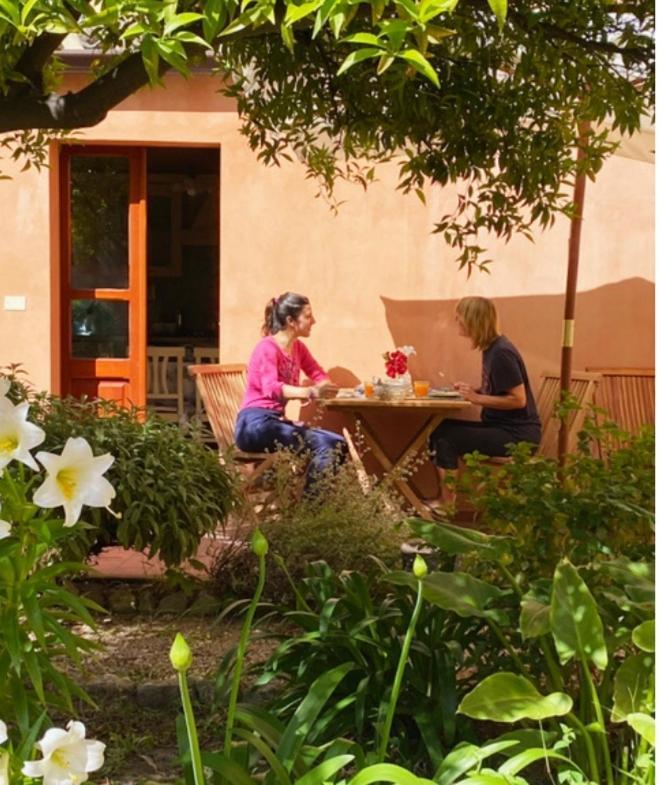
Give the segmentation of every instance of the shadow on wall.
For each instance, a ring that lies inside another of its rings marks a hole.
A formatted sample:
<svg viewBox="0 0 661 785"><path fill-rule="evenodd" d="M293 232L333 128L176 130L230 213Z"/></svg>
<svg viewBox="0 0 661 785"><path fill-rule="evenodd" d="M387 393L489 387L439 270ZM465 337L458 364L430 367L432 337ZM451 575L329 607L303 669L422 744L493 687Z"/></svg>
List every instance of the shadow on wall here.
<svg viewBox="0 0 661 785"><path fill-rule="evenodd" d="M573 367L578 370L587 366L654 368L654 283L641 278L632 278L577 294ZM471 351L469 340L460 338L453 320L457 300L396 300L382 297L386 318L393 340L393 346L412 345L417 351L409 363L413 378L429 379L434 387L460 380L479 384L481 357L479 351ZM501 329L519 349L525 360L533 388L537 389L541 372L560 368L560 347L565 294L492 298L499 312Z"/></svg>

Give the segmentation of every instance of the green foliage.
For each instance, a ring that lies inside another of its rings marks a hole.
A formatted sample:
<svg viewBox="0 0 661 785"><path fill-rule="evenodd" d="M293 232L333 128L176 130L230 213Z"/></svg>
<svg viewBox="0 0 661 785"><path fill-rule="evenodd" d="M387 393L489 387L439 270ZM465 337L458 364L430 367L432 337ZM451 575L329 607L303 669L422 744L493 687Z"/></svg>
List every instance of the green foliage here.
<svg viewBox="0 0 661 785"><path fill-rule="evenodd" d="M305 456L283 451L283 460L278 462L269 483L273 489L270 503L257 515L260 528L268 540L276 562L269 571L264 596L277 602L292 595L290 577L296 585L305 577L309 563L324 559L335 572L346 570L378 571L374 562L367 557L372 556L390 566L396 565L400 557L400 546L409 533L401 524L402 512L395 504L388 479L364 492L351 464L339 466L318 480L314 495L300 496L301 477L300 472L306 461ZM220 553L213 569L216 591L220 596L233 595L243 597L252 591L256 574L253 560L244 548L235 548ZM246 527L252 526L252 511L247 511Z"/></svg>
<svg viewBox="0 0 661 785"><path fill-rule="evenodd" d="M553 0L513 6L502 0L243 0L105 0L96 4L75 0L2 0L0 7L0 131L29 131L8 140L38 162L46 137L33 137L28 129L71 128L97 124L110 109L147 82L156 86L169 68L188 76L193 65L209 57L223 76L222 91L237 98L247 140L265 163L278 163L296 153L330 196L336 180L343 177L366 185L374 178L373 164L395 156L400 164L400 188L422 195L424 184L462 184L455 210L439 219L436 229L457 250L461 266L477 264L481 252L476 233L485 229L506 240L516 231L530 237L533 226L549 227L558 214L571 214L570 180L574 177L578 121L592 120L596 127L586 135L583 170L593 178L613 149L601 122L627 134L640 127L641 115L654 111L654 4L649 0L622 3L594 0L560 3ZM92 68L95 90L64 96L50 95L64 73L56 53L58 45L67 33L81 34L100 54Z"/></svg>
<svg viewBox="0 0 661 785"><path fill-rule="evenodd" d="M540 576L550 576L558 560L564 556L581 564L594 558L612 558L622 554L634 559L644 558L653 540L654 480L654 431L647 426L636 436L622 434L610 424L600 425L591 422L581 438L577 451L567 456L565 465L561 471L556 460L532 454L530 446L522 443L512 449L512 462L498 468L488 467L477 453L466 457L467 469L460 480L460 487L478 511L481 528L496 534L512 537L517 545L512 554L519 569ZM609 443L617 437L619 449L608 450ZM601 458L596 448L599 444L607 457Z"/></svg>
<svg viewBox="0 0 661 785"><path fill-rule="evenodd" d="M506 659L492 650L490 659L501 659L500 672L486 676L462 701L459 711L476 718L498 722L552 719L549 731L557 732L556 718L563 716L568 724L552 753L545 746L528 749L525 758L516 756L499 768L494 783L504 776L517 773L519 763L526 765L543 758L559 769L561 781L613 783L617 769L648 783L653 773L648 730L653 712L653 656L648 651L652 639L653 595L652 571L650 563L620 558L612 561L600 560L577 569L566 559L557 564L552 581L537 578L535 572L519 572L516 577L507 569L519 545L511 539L509 559L503 549L508 543L500 537L491 550L483 537L476 542L475 555L500 590L492 599L492 611L488 623L509 655ZM454 527L439 523L436 528L449 531L438 537L427 523L411 522L412 528L433 544L455 543ZM479 781L472 775L461 783ZM433 604L434 592L425 594ZM476 608L475 615L484 616L483 610ZM648 545L646 556L653 553ZM499 572L502 580L494 581Z"/></svg>
<svg viewBox="0 0 661 785"><path fill-rule="evenodd" d="M85 693L56 661L63 656L80 666L83 654L97 647L93 642L71 629L76 623L95 627L91 612L103 610L90 600L75 595L65 587L64 580L85 571L84 565L62 560L60 553L67 550L67 541L76 536L71 528L64 528L62 520L50 510L39 509L31 502L31 496L41 476L12 465L5 468L0 477L1 516L12 524L10 535L0 539L0 685L0 716L6 722L15 725L25 737L34 723L43 721L42 711L73 712L73 698L87 699Z"/></svg>
<svg viewBox="0 0 661 785"><path fill-rule="evenodd" d="M88 526L78 528L76 536L67 541L67 549L77 558L84 557L92 547L98 548L112 542L140 550L147 549L150 556L157 556L168 566L176 566L195 555L202 536L223 525L237 498L235 479L231 469L220 465L216 454L194 440L184 436L177 426L149 413L134 408L125 409L111 401L61 398L43 393L32 396L25 386L14 381L11 393L16 401L29 396L33 421L47 433L43 449L58 452L70 436L83 436L96 454L110 452L116 459L106 476L118 492L112 507L119 519L102 509L89 510L85 513Z"/></svg>
<svg viewBox="0 0 661 785"><path fill-rule="evenodd" d="M257 685L278 684L278 694L271 706L277 717L286 720L322 674L348 662L354 666L336 690L335 701L320 718L318 726L310 730L310 741L317 744L328 743L337 736L351 736L368 752L384 717L400 656L401 646L416 605L417 580L408 573L384 573L392 588L386 592L376 579L354 572L334 573L325 562L309 565L307 577L298 584L299 595L296 609L285 613L288 631L266 665ZM468 678L458 681L457 672L469 673L495 643L478 618L464 619L425 602L416 625L416 637L408 656L390 739L391 750L416 771L429 773L458 739L471 737L471 725L456 715L457 704L473 682Z"/></svg>

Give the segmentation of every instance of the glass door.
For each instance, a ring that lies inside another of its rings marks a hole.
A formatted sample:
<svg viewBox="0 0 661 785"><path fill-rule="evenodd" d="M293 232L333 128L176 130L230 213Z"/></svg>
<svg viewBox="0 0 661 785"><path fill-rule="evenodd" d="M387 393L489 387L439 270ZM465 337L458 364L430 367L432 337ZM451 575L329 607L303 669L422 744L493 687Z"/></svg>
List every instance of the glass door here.
<svg viewBox="0 0 661 785"><path fill-rule="evenodd" d="M123 405L134 404L140 406L145 404L146 330L146 197L146 160L144 148L67 146L62 149L61 162L62 265L61 286L62 394L83 395L115 400Z"/></svg>

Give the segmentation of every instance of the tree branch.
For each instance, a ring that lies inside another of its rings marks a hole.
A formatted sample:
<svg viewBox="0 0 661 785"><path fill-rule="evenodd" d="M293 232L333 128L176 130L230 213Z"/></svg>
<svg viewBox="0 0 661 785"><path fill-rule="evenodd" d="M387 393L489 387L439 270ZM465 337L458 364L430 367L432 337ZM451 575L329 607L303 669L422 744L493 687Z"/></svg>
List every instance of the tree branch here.
<svg viewBox="0 0 661 785"><path fill-rule="evenodd" d="M43 95L39 94L21 95L0 99L0 133L28 128L37 129L66 129L92 127L104 119L108 111L127 98L149 81L140 53L134 53L77 93ZM159 63L159 72L162 76L171 67L162 59Z"/></svg>
<svg viewBox="0 0 661 785"><path fill-rule="evenodd" d="M34 40L32 44L24 50L16 64L14 70L21 74L27 80L27 84L23 82L14 82L8 92L8 97L14 97L32 90L43 92L43 68L53 54L58 48L66 35L60 34L44 33Z"/></svg>

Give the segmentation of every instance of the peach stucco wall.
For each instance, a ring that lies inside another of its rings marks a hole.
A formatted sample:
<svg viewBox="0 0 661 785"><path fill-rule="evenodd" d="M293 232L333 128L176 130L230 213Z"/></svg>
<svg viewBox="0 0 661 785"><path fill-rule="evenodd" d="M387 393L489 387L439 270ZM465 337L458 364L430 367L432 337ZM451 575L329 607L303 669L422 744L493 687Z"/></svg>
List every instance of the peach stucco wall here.
<svg viewBox="0 0 661 785"><path fill-rule="evenodd" d="M476 273L468 280L453 260L453 251L432 233L434 222L455 203L453 189L428 188L426 204L396 191L396 167L384 167L366 193L357 187L341 186L338 196L345 202L335 216L297 163L269 169L260 164L240 133L232 103L217 94L215 78L201 75L187 82L175 75L167 78L167 90L145 90L123 103L96 128L77 134L80 141L147 144L218 144L221 150L220 343L222 361L245 361L256 338L265 300L290 288L310 295L318 323L309 341L311 349L341 384L349 384L382 371L380 356L386 349L408 342L419 350L413 362L414 374L438 382L440 369L447 379L477 380L479 359L455 333L451 319L454 300L469 293L492 296L499 304L503 329L522 350L534 379L545 367L558 367L569 221L560 218L552 230L538 235L534 244L516 238L508 246L487 240L494 261L490 274ZM653 165L614 156L606 163L595 184L588 184L578 291L575 366L654 366L653 221ZM0 168L14 179L0 181L1 248L0 257L0 364L23 362L37 387L50 388L57 375L51 356L51 265L56 263L54 171L12 172L10 163L2 159ZM7 311L2 308L5 295L26 295L26 311Z"/></svg>

